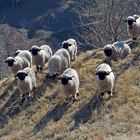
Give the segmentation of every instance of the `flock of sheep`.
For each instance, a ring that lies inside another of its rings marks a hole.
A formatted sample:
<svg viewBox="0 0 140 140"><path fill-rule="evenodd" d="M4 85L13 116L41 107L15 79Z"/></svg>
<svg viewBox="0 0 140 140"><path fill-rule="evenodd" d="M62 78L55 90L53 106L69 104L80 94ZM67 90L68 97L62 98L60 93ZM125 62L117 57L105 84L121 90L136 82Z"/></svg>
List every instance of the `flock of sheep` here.
<svg viewBox="0 0 140 140"><path fill-rule="evenodd" d="M80 85L78 74L75 69L71 68L70 69L71 61L72 61L76 60L77 50L77 45L76 40L71 38L71 39L66 40L61 43L61 48L59 49L53 54L52 49L47 45L37 46L35 45L30 48L30 50L17 50L14 57L8 57L5 61L8 65L10 69L12 74L18 79L18 88L21 94L22 98L23 99L24 99L31 96L31 92L37 87L36 80L36 75L34 71L33 66L35 66L37 71L38 72L42 70L46 63L48 63L48 72L46 76L48 78L52 80L60 80L61 85L64 92L68 100L72 97L75 101L76 100L78 95L79 95L79 83ZM116 43L106 45L103 49L105 55L105 59L104 60L96 69L96 75L95 82L96 80L97 90L99 95L103 96L106 91L110 95L108 96L113 96L113 86L114 88L115 77L111 67L112 66L111 61L117 61L118 59L122 59L127 57L131 52L131 49L125 42L121 41L114 42ZM133 41L135 41L140 34L140 17L137 15L133 15L135 16L130 16L126 19L128 32L131 36Z"/></svg>

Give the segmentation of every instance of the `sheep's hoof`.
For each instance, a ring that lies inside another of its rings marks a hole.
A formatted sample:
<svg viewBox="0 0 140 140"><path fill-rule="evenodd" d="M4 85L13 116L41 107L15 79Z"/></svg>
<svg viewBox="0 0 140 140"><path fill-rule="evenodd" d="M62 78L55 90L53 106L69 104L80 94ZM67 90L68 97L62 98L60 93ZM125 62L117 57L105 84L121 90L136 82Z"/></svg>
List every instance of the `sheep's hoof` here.
<svg viewBox="0 0 140 140"><path fill-rule="evenodd" d="M104 92L100 94L102 98L104 96Z"/></svg>
<svg viewBox="0 0 140 140"><path fill-rule="evenodd" d="M26 97L31 97L31 94L29 93L25 94L28 96Z"/></svg>
<svg viewBox="0 0 140 140"><path fill-rule="evenodd" d="M73 101L74 102L78 101L78 99L76 98L74 98Z"/></svg>
<svg viewBox="0 0 140 140"><path fill-rule="evenodd" d="M78 93L80 92L76 93L77 98L80 94Z"/></svg>
<svg viewBox="0 0 140 140"><path fill-rule="evenodd" d="M110 97L112 97L113 99L114 96L111 92Z"/></svg>
<svg viewBox="0 0 140 140"><path fill-rule="evenodd" d="M66 101L70 100L68 99L70 98L66 98Z"/></svg>
<svg viewBox="0 0 140 140"><path fill-rule="evenodd" d="M35 91L36 89L36 87L33 87L32 91Z"/></svg>
<svg viewBox="0 0 140 140"><path fill-rule="evenodd" d="M110 91L106 92L109 94L109 97L114 97L113 93Z"/></svg>
<svg viewBox="0 0 140 140"><path fill-rule="evenodd" d="M74 102L78 100L77 97L77 92L76 95L72 96L73 101L72 99L73 103Z"/></svg>
<svg viewBox="0 0 140 140"><path fill-rule="evenodd" d="M25 99L25 94L22 94L21 97L21 102L24 102L26 98Z"/></svg>
<svg viewBox="0 0 140 140"><path fill-rule="evenodd" d="M67 97L65 100L65 103L69 103L70 102L70 98Z"/></svg>

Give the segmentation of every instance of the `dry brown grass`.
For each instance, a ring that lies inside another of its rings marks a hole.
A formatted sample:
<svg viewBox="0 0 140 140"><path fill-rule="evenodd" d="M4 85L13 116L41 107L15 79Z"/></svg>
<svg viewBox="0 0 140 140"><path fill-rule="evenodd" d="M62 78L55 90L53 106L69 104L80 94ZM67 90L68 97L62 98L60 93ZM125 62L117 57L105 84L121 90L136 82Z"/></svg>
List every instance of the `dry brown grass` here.
<svg viewBox="0 0 140 140"><path fill-rule="evenodd" d="M139 72L140 64L140 48L135 48L133 52L127 59L116 62L113 63L113 70L116 72L115 97L108 100L102 100L96 96L96 89L94 77L96 67L101 63L104 56L102 52L93 53L95 52L82 53L79 55L76 61L72 63L72 67L76 69L79 75L80 79L80 96L78 102L70 102L69 104L65 103L65 97L61 90L60 83L53 84L46 80L45 79L45 73L37 74L37 79L38 87L34 94L36 98L30 102L22 105L18 102L19 92L16 86L16 82L13 83L13 78L5 79L0 82L1 89L0 94L0 139L5 140L34 140L39 139L44 140L48 139L52 140L59 140L63 139L72 140L86 140L84 139L93 140L139 140L140 130L139 131L140 123L140 70Z"/></svg>

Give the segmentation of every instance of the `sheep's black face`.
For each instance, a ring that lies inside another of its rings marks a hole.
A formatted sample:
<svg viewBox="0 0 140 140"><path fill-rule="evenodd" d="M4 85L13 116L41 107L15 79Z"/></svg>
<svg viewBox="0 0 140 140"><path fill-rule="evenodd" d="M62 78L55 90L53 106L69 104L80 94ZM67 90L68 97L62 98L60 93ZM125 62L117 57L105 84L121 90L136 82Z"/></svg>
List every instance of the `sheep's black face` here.
<svg viewBox="0 0 140 140"><path fill-rule="evenodd" d="M63 48L67 49L69 46L69 42L68 44L67 42L63 44Z"/></svg>
<svg viewBox="0 0 140 140"><path fill-rule="evenodd" d="M18 79L22 81L26 79L24 78L28 75L26 73L22 72L18 73L17 72L17 77L20 78Z"/></svg>
<svg viewBox="0 0 140 140"><path fill-rule="evenodd" d="M11 67L14 65L15 60L13 59L11 59L7 61L8 66Z"/></svg>
<svg viewBox="0 0 140 140"><path fill-rule="evenodd" d="M31 51L32 55L37 55L39 50L40 49L34 48L32 48Z"/></svg>
<svg viewBox="0 0 140 140"><path fill-rule="evenodd" d="M104 80L106 77L106 75L109 75L104 71L100 71L98 72L97 73L97 74L100 80Z"/></svg>
<svg viewBox="0 0 140 140"><path fill-rule="evenodd" d="M69 83L69 78L67 77L62 77L61 80L61 84L66 85Z"/></svg>
<svg viewBox="0 0 140 140"><path fill-rule="evenodd" d="M45 77L49 78L52 82L58 81L57 80L59 74L57 72L55 75L54 73L51 77L49 74Z"/></svg>
<svg viewBox="0 0 140 140"><path fill-rule="evenodd" d="M129 27L129 28L133 28L132 27L134 20L132 19L128 19L128 22L127 20Z"/></svg>
<svg viewBox="0 0 140 140"><path fill-rule="evenodd" d="M105 55L109 57L112 55L112 49L110 48L105 48L104 51Z"/></svg>

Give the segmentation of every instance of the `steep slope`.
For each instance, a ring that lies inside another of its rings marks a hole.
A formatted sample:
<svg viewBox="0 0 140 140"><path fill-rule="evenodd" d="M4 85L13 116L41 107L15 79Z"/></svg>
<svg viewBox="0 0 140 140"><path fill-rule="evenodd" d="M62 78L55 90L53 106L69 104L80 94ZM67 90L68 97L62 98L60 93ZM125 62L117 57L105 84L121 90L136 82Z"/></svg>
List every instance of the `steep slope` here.
<svg viewBox="0 0 140 140"><path fill-rule="evenodd" d="M68 1L64 0L53 0L49 1L43 0L10 0L4 1L6 0L1 0L0 3L0 23L5 24L5 23L8 24L13 27L20 28L28 29L29 37L33 37L35 34L37 30L42 30L54 32L67 29L69 27L70 27L76 23L77 23L78 18L75 13L71 12L69 4L73 1L72 0ZM67 33L64 35L66 36L69 34ZM60 35L58 35L61 39Z"/></svg>
<svg viewBox="0 0 140 140"><path fill-rule="evenodd" d="M133 53L126 59L118 62L113 63L113 70L116 75L116 82L114 91L115 97L108 100L103 100L99 98L96 94L96 89L94 77L95 70L97 66L101 63L104 56L101 51L92 51L85 53L80 53L76 61L72 65L78 72L80 79L80 96L78 101L73 103L66 103L64 99L64 95L62 94L59 82L55 84L49 83L51 82L45 79L45 73L37 74L37 79L38 87L34 94L34 98L30 101L22 104L19 99L20 95L17 89L16 85L16 81L13 82L14 79L10 77L7 79L3 79L0 83L0 138L3 139L12 140L19 139L23 140L28 139L34 140L35 139L51 139L57 140L68 139L72 140L79 139L84 140L84 139L107 140L105 139L124 140L130 140L134 139L138 140L140 132L139 128L140 126L140 121L139 117L140 113L140 70L139 72L140 64L140 47L133 49Z"/></svg>

